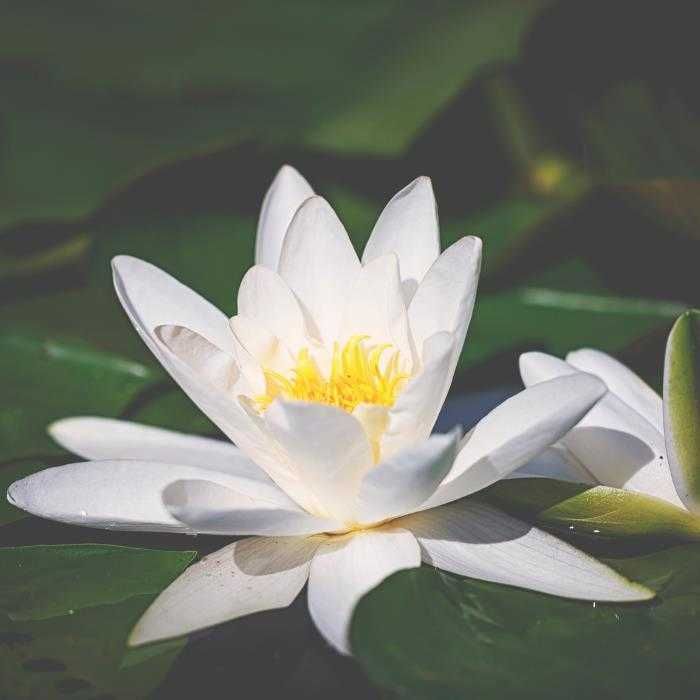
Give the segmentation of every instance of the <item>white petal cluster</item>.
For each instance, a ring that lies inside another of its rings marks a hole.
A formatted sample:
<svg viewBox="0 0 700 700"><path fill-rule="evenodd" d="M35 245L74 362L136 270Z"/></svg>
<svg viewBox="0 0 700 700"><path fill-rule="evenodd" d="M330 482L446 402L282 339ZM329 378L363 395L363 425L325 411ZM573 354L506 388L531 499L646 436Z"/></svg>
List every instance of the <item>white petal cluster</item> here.
<svg viewBox="0 0 700 700"><path fill-rule="evenodd" d="M524 353L520 359L520 372L526 387L557 378L585 373L598 376L609 390L584 419L559 442L513 474L512 477L541 476L582 483L606 485L659 498L677 507L696 512L700 506L690 495L690 490L683 488L683 471L678 469L673 473L673 453L668 450L669 436L665 435L663 402L661 397L637 375L622 363L602 351L586 348L570 352L564 360L539 352Z"/></svg>
<svg viewBox="0 0 700 700"><path fill-rule="evenodd" d="M481 255L480 239L466 236L441 253L436 205L429 179L420 177L393 197L379 217L360 260L334 211L292 167L283 167L264 199L256 241L256 264L247 272L238 292L238 314L231 319L156 266L131 257L117 257L113 262L116 293L139 335L182 388L232 443L101 418L67 418L50 427L55 440L88 461L45 470L11 485L9 501L34 514L64 522L118 529L248 536L196 563L158 597L131 633L133 645L176 636L260 610L289 605L308 580L309 610L320 632L340 652L349 652L348 626L357 599L393 572L426 562L452 572L562 596L594 600L639 600L654 594L560 540L468 496L512 473L565 435L605 393L603 382L587 373L574 373L534 385L497 407L467 434L430 435L455 371L474 306Z"/></svg>

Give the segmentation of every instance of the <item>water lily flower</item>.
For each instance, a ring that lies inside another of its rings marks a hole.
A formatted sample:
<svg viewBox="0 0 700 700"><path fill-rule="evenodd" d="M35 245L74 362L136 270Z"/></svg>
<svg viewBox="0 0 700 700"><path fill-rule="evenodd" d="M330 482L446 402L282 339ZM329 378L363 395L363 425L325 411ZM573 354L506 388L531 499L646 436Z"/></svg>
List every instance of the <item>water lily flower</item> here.
<svg viewBox="0 0 700 700"><path fill-rule="evenodd" d="M700 512L700 495L692 482L693 473L683 465L671 423L670 400L674 337L679 336L690 317L686 314L678 320L671 333L667 344L664 389L664 399L630 369L610 355L595 349L580 349L568 354L565 361L538 351L526 353L520 356L520 372L526 387L554 378L584 373L594 374L606 383L608 390L603 398L567 436L511 476L518 477L541 476L585 484L609 486L657 498L692 513ZM681 426L685 432L697 430L697 426Z"/></svg>
<svg viewBox="0 0 700 700"><path fill-rule="evenodd" d="M238 314L231 319L160 269L142 260L119 256L113 262L115 291L141 338L187 394L234 444L103 418L69 418L52 425L51 434L64 447L90 461L45 470L11 485L9 501L37 515L68 523L118 529L245 536L189 568L156 599L133 630L130 641L134 645L177 636L245 615L290 604L308 581L308 608L319 631L338 651L349 652L348 626L357 599L392 573L427 562L450 572L573 598L625 601L649 598L652 593L566 543L479 501L464 499L527 462L574 426L604 393L603 383L586 374L558 379L527 389L493 410L462 441L460 434L430 435L454 374L474 305L482 243L467 236L440 253L436 204L429 179L420 177L394 196L380 215L360 261L335 211L288 165L275 178L261 208L255 251L257 263L246 273L238 292Z"/></svg>

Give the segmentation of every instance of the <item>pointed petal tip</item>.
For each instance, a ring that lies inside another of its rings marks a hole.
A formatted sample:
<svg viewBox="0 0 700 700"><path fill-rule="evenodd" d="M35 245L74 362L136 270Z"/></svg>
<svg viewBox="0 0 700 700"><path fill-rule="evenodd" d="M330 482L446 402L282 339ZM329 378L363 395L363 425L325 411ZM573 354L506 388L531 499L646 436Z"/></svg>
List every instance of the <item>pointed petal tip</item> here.
<svg viewBox="0 0 700 700"><path fill-rule="evenodd" d="M115 255L111 260L111 267L114 272L120 272L130 266L137 265L150 265L146 261L134 256L123 254Z"/></svg>
<svg viewBox="0 0 700 700"><path fill-rule="evenodd" d="M391 200L394 201L405 198L410 195L418 194L432 198L434 201L434 191L431 178L424 175L422 175L417 177L397 192Z"/></svg>
<svg viewBox="0 0 700 700"><path fill-rule="evenodd" d="M181 637L186 635L170 634L159 635L148 631L148 624L143 624L145 619L148 623L147 616L147 611L133 627L126 641L127 648L136 648L151 644Z"/></svg>
<svg viewBox="0 0 700 700"><path fill-rule="evenodd" d="M18 486L22 480L18 480L10 484L7 490L6 494L6 498L8 502L15 507L22 508L18 501L16 497Z"/></svg>
<svg viewBox="0 0 700 700"><path fill-rule="evenodd" d="M276 180L284 178L288 178L299 179L305 180L297 168L288 163L284 163L278 170L274 179Z"/></svg>

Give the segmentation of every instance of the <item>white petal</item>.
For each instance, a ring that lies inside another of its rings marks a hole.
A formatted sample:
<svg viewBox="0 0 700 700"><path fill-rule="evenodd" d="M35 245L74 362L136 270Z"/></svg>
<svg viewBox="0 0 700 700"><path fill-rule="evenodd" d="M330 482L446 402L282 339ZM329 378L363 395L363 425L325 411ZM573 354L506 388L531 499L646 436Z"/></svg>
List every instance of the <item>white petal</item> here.
<svg viewBox="0 0 700 700"><path fill-rule="evenodd" d="M449 386L449 374L454 345L454 337L448 333L439 333L427 340L422 348L423 366L419 373L407 382L389 412L389 421L382 443L382 455L390 456L397 451L427 438L430 434L444 402Z"/></svg>
<svg viewBox="0 0 700 700"><path fill-rule="evenodd" d="M564 436L591 408L605 392L604 384L592 375L578 373L535 385L506 400L479 422L472 431L455 461L454 467L433 497L426 502L425 507L432 507L473 493L508 475Z"/></svg>
<svg viewBox="0 0 700 700"><path fill-rule="evenodd" d="M416 179L397 193L388 203L378 218L365 248L362 260L364 265L388 253L396 253L400 262L401 278L408 300L414 293L419 283L440 253L440 243L437 207L430 178L423 176Z"/></svg>
<svg viewBox="0 0 700 700"><path fill-rule="evenodd" d="M348 634L352 613L358 600L387 577L399 570L420 566L420 550L413 535L405 530L380 528L331 539L320 547L313 559L309 576L308 601L311 616L320 632L333 647L343 654L350 653Z"/></svg>
<svg viewBox="0 0 700 700"><path fill-rule="evenodd" d="M279 348L279 343L276 337L260 326L254 321L238 314L230 319L230 325L234 340L234 353L235 361L242 377L244 377L251 391L251 395L256 396L266 392L266 381L263 369L263 359L273 356Z"/></svg>
<svg viewBox="0 0 700 700"><path fill-rule="evenodd" d="M287 229L296 211L303 202L314 194L310 185L296 169L288 165L283 165L277 173L264 198L258 222L255 250L255 263L269 268L273 270L277 270L283 242Z"/></svg>
<svg viewBox="0 0 700 700"><path fill-rule="evenodd" d="M213 481L251 498L264 498L266 503L272 500L283 506L291 501L273 482L235 476L191 466L148 461L124 460L107 460L71 464L44 470L13 483L8 490L8 501L34 515L56 521L107 529L164 532L191 532L190 528L173 518L163 504L161 494L164 488L178 479L200 479Z"/></svg>
<svg viewBox="0 0 700 700"><path fill-rule="evenodd" d="M528 352L520 355L519 360L519 369L524 385L527 387L558 377L576 374L579 370L575 368L559 358L542 352Z"/></svg>
<svg viewBox="0 0 700 700"><path fill-rule="evenodd" d="M211 481L189 479L176 481L165 488L162 494L164 504L171 515L197 533L215 535L307 535L340 529L340 524L316 517L304 511L288 498L284 503L278 498L265 499L266 494L259 494L253 498Z"/></svg>
<svg viewBox="0 0 700 700"><path fill-rule="evenodd" d="M482 244L480 239L470 236L461 239L445 250L429 269L410 303L408 311L411 330L417 348L421 347L427 338L444 331L454 334L456 339L456 356L460 354L472 314L476 293L480 269Z"/></svg>
<svg viewBox="0 0 700 700"><path fill-rule="evenodd" d="M199 562L190 567L158 596L131 631L128 644L134 646L182 635L260 611L286 607L291 604L303 587L308 577L310 560L319 544L318 538L271 538L253 537L233 543L205 557Z"/></svg>
<svg viewBox="0 0 700 700"><path fill-rule="evenodd" d="M237 402L218 387L206 382L196 369L187 362L191 357L180 358L155 335L155 328L167 325L179 325L203 337L227 358L234 353L234 342L227 318L213 306L163 271L143 261L125 256L117 256L112 262L116 292L134 327L157 358L193 401L229 438L260 464L265 450L265 440L255 434L255 427Z"/></svg>
<svg viewBox="0 0 700 700"><path fill-rule="evenodd" d="M413 532L422 547L424 561L444 570L478 579L515 586L569 598L604 601L624 601L647 600L655 594L641 585L631 582L602 563L549 534L514 518L490 506L471 499L461 501L403 518L397 523Z"/></svg>
<svg viewBox="0 0 700 700"><path fill-rule="evenodd" d="M61 446L80 457L90 460L101 460L114 459L164 462L198 467L244 477L269 481L267 475L240 450L227 441L180 433L137 423L100 417L71 417L54 422L48 429L51 436Z"/></svg>
<svg viewBox="0 0 700 700"><path fill-rule="evenodd" d="M226 352L232 351L228 319L223 313L199 295L157 267L142 260L128 256L117 256L112 261L115 290L130 319L150 349L160 358L153 332L156 327L162 325L179 325L189 328Z"/></svg>
<svg viewBox="0 0 700 700"><path fill-rule="evenodd" d="M449 471L455 458L461 434L459 429L445 435L433 435L417 445L401 451L369 470L362 480L358 500L358 519L360 523L374 523L410 512L420 505L433 493Z"/></svg>
<svg viewBox="0 0 700 700"><path fill-rule="evenodd" d="M661 397L647 384L626 366L606 353L592 349L581 349L567 354L566 361L573 366L582 371L597 375L604 381L610 390L647 420L661 433L663 433L663 410Z"/></svg>
<svg viewBox="0 0 700 700"><path fill-rule="evenodd" d="M402 365L410 371L413 366L413 351L409 331L407 313L401 289L398 261L394 253L377 258L362 268L357 278L354 289L349 293L342 320L340 338L342 344L354 335L368 335L372 344L387 343L400 352Z"/></svg>
<svg viewBox="0 0 700 700"><path fill-rule="evenodd" d="M362 426L356 418L339 408L321 404L283 401L278 399L265 411L265 421L271 433L288 459L289 466L315 498L313 511L323 516L329 516L343 520L352 518L354 502L362 475L372 464L372 449Z"/></svg>
<svg viewBox="0 0 700 700"><path fill-rule="evenodd" d="M562 441L578 460L599 483L658 497L677 506L683 507L674 487L665 453L664 437L648 421L615 394L608 391L601 400ZM525 353L520 360L521 374L526 384L579 371L560 359L541 353Z"/></svg>
<svg viewBox="0 0 700 700"><path fill-rule="evenodd" d="M273 335L283 340L290 349L296 351L308 344L304 315L298 301L283 279L275 272L263 266L255 266L248 270L241 283L238 293L238 314L252 320L269 331Z"/></svg>
<svg viewBox="0 0 700 700"><path fill-rule="evenodd" d="M321 197L311 197L299 208L289 227L282 250L279 268L280 274L298 298L312 320L316 331L325 342L330 343L336 338L339 329L340 315L347 298L348 290L353 289L360 267L360 262L342 224L329 204Z"/></svg>
<svg viewBox="0 0 700 700"><path fill-rule="evenodd" d="M601 484L630 490L657 497L682 507L682 503L677 494L670 474L663 436L647 421L614 394L607 394L589 415L562 440L567 447Z"/></svg>
<svg viewBox="0 0 700 700"><path fill-rule="evenodd" d="M222 351L200 335L183 326L163 325L155 328L155 334L169 350L211 385L227 392L232 392L239 378L239 372L233 356Z"/></svg>
<svg viewBox="0 0 700 700"><path fill-rule="evenodd" d="M558 444L548 448L511 474L507 478L526 478L539 477L555 479L574 483L589 484L599 484L598 480L583 466L565 446Z"/></svg>

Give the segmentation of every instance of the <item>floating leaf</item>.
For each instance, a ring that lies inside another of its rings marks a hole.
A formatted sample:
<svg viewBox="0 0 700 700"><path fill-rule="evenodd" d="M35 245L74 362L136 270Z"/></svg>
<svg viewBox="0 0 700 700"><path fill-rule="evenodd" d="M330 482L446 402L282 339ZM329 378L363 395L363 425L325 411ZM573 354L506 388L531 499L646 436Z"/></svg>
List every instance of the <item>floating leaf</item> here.
<svg viewBox="0 0 700 700"><path fill-rule="evenodd" d="M123 357L98 350L88 343L65 339L50 333L31 333L8 326L0 334L0 372L5 396L10 397L0 408L0 462L32 456L46 456L64 453L47 437L46 428L52 421L72 415L118 416L142 390L164 379L161 371Z"/></svg>
<svg viewBox="0 0 700 700"><path fill-rule="evenodd" d="M171 582L193 560L194 552L169 552L100 545L60 545L0 549L0 564L3 574L0 584L0 673L3 691L8 697L55 698L68 693L91 692L93 696L108 692L113 697L126 699L146 696L160 683L183 645L182 640L153 647L148 654L132 657L126 654L125 642L131 627L159 591Z"/></svg>
<svg viewBox="0 0 700 700"><path fill-rule="evenodd" d="M361 600L354 614L351 637L354 653L373 681L403 697L436 699L462 697L505 700L510 698L608 700L624 697L652 700L666 694L678 697L695 697L700 690L700 678L697 673L700 656L696 642L700 607L700 545L686 545L640 557L606 560L614 569L660 592L651 603L627 605L574 601L445 574L428 566L395 574Z"/></svg>
<svg viewBox="0 0 700 700"><path fill-rule="evenodd" d="M489 488L483 495L490 501L510 512L535 521L541 525L571 533L607 537L644 537L649 536L679 538L685 540L700 540L700 518L681 508L654 497L606 486L593 486L543 478L518 478L501 481Z"/></svg>
<svg viewBox="0 0 700 700"><path fill-rule="evenodd" d="M324 4L309 0L289 5L265 2L243 6L211 0L194 12L163 3L147 12L134 3L97 13L81 7L89 32L80 21L69 23L44 7L18 6L4 12L0 35L4 103L0 112L7 146L0 185L0 227L21 220L84 218L113 192L150 169L184 158L237 145L244 139L259 139L268 144L288 143L345 152L392 155L402 152L431 118L487 63L514 58L524 32L546 1L522 3L506 0L444 3L426 15L422 2L397 3L393 0Z"/></svg>
<svg viewBox="0 0 700 700"><path fill-rule="evenodd" d="M579 347L590 345L607 352L616 352L655 329L662 328L684 310L684 306L673 303L535 287L525 287L498 294L483 294L478 297L475 314L461 361L462 367L484 361L493 355L514 349L526 349L542 348L553 354L560 355Z"/></svg>

